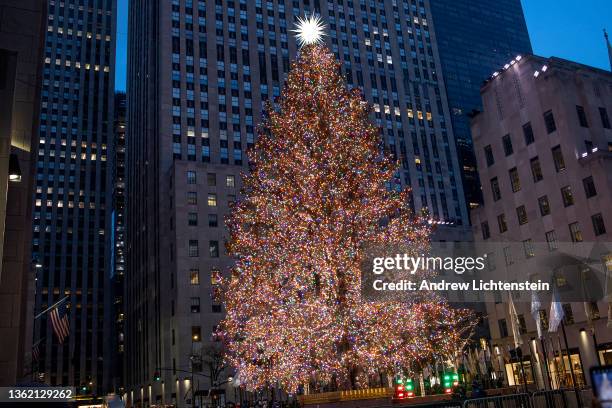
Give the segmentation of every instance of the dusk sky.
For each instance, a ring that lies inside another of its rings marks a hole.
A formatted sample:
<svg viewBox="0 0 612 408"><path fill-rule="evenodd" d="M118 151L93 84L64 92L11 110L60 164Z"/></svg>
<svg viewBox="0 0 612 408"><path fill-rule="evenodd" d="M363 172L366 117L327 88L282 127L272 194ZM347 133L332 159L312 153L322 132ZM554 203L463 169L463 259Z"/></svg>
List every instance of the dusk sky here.
<svg viewBox="0 0 612 408"><path fill-rule="evenodd" d="M574 0L522 0L524 10L534 53L545 57L555 56L604 69L611 70L603 34L604 27L612 33L612 0L585 0L578 2ZM116 90L125 90L127 61L127 8L128 0L118 0L118 24L116 74Z"/></svg>

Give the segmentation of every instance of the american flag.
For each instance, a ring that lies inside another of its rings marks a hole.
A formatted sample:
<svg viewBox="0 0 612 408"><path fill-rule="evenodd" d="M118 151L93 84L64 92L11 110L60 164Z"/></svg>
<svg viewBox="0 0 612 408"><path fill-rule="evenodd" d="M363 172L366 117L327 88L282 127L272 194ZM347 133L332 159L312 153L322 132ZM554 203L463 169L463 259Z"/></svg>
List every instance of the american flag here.
<svg viewBox="0 0 612 408"><path fill-rule="evenodd" d="M69 335L70 331L70 327L69 320L65 306L65 303L61 303L50 311L50 316L53 328L54 331L58 339L59 344L63 344L65 338Z"/></svg>

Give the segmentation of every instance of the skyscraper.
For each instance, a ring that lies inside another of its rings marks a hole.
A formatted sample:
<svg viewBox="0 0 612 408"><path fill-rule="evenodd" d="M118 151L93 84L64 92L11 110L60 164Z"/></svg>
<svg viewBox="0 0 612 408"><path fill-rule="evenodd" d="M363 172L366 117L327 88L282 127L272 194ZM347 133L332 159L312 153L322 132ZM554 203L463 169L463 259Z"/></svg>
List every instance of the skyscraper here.
<svg viewBox="0 0 612 408"><path fill-rule="evenodd" d="M133 402L183 404L199 392L214 387L206 376L209 368L204 362L214 330L224 313L214 296L219 274L225 274L231 264L222 245L227 236L223 220L240 191L240 173L247 170L246 150L253 145L263 109L262 103L280 96L284 78L297 51L291 30L297 17L312 13L320 14L327 25L327 43L342 65L349 87L359 87L373 108L372 118L379 127L385 146L403 163L391 187L412 186L412 205L416 211L426 208L432 218L460 225L467 225L467 213L439 56L428 2L408 1L326 1L240 0L214 3L194 0L150 1L131 1L129 28L128 101L128 230L126 291L126 345L128 398Z"/></svg>
<svg viewBox="0 0 612 408"><path fill-rule="evenodd" d="M33 255L43 266L38 270L36 290L36 314L62 300L69 319L69 335L61 345L51 327L47 313L34 321L34 341L40 344L39 370L48 384L84 385L86 393L101 393L108 387L109 359L103 358L110 350L111 342L106 340L111 326L110 299L109 247L107 241L111 231L111 217L107 210L112 208L112 190L114 67L116 12L116 0L82 0L58 1L50 0L48 6L41 103L39 151L36 172L36 183L33 207Z"/></svg>
<svg viewBox="0 0 612 408"><path fill-rule="evenodd" d="M517 55L531 53L531 46L520 0L504 0L492 2L487 0L437 0L431 2L431 10L436 32L441 64L451 113L452 124L458 150L466 200L469 206L473 207L482 201L471 136L469 115L474 109L481 110L480 88L484 80L500 67Z"/></svg>

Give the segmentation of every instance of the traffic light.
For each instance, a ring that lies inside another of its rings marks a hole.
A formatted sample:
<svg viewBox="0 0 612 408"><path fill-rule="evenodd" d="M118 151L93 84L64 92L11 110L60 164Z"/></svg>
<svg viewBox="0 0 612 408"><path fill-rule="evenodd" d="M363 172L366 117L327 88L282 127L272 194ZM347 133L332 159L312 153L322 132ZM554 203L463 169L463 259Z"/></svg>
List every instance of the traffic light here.
<svg viewBox="0 0 612 408"><path fill-rule="evenodd" d="M159 371L155 371L157 372L154 372L154 376L153 378L155 382L159 382L161 380L161 376Z"/></svg>
<svg viewBox="0 0 612 408"><path fill-rule="evenodd" d="M444 391L447 395L452 393L452 388L458 385L459 383L459 377L457 373L451 372L447 372L443 374L443 385Z"/></svg>

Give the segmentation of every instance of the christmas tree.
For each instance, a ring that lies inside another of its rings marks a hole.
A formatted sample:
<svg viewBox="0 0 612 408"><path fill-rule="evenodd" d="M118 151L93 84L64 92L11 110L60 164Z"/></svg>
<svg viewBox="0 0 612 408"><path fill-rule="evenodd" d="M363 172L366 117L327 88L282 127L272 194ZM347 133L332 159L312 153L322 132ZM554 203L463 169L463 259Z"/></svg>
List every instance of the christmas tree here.
<svg viewBox="0 0 612 408"><path fill-rule="evenodd" d="M391 301L367 302L361 298L361 265L366 244L403 244L419 251L426 249L430 233L429 225L410 211L407 190L402 191L392 182L399 166L381 148L379 131L368 121L369 110L358 90L348 90L339 72L339 64L326 48L315 41L310 41L302 47L290 73L277 110L270 106L263 129L250 156L252 172L244 177L243 197L233 210L228 222L230 238L226 248L236 261L230 277L224 284L224 299L227 315L221 326L220 334L227 343L228 358L237 371L240 382L249 389L278 385L291 393L306 384L324 384L341 389L367 387L370 379L394 374L401 370L417 370L433 359L446 360L454 357L464 331L469 328L467 312L454 310L432 295L404 302Z"/></svg>

